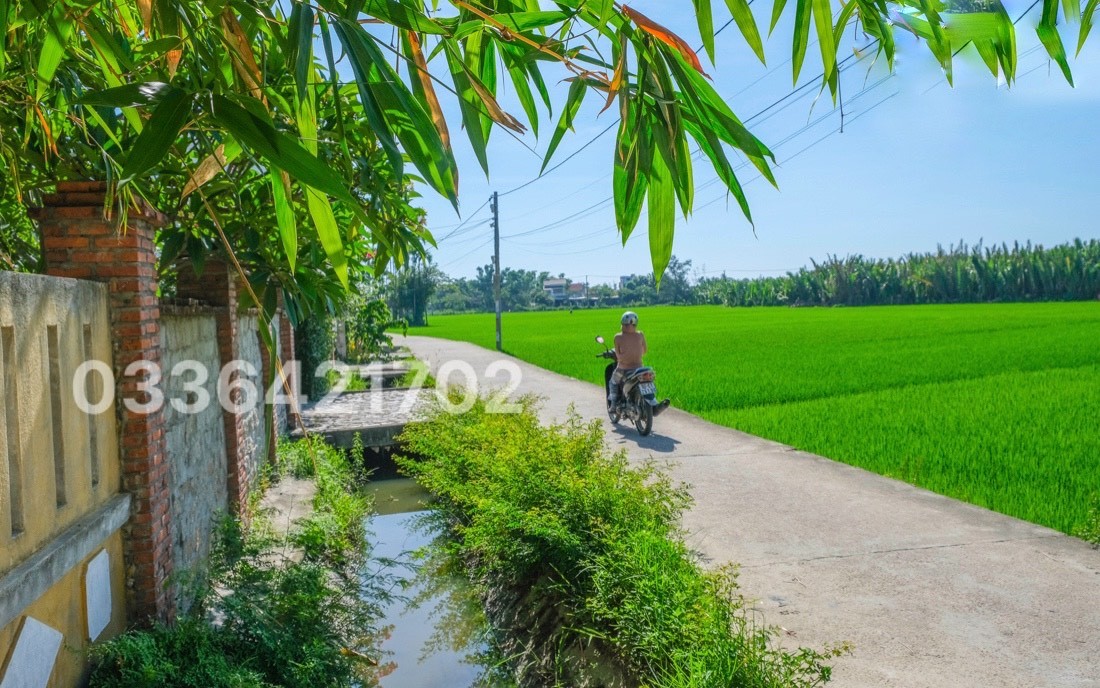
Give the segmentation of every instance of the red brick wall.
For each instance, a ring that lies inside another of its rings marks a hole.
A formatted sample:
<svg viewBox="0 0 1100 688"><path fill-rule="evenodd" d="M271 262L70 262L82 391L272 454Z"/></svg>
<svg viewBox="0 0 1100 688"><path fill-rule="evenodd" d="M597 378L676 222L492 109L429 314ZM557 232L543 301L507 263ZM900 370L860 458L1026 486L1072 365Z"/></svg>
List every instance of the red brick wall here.
<svg viewBox="0 0 1100 688"><path fill-rule="evenodd" d="M144 205L129 212L127 227L120 233L114 221L104 218L105 184L98 182L59 182L57 193L45 195L44 207L35 214L40 224L48 274L107 283L117 385L122 481L122 489L133 496L130 520L123 532L127 575L128 610L132 622L143 624L153 620L169 621L174 616L175 605L166 583L172 572L168 477L163 408L140 414L127 409L122 400L147 401L137 387L147 376L122 375L128 366L135 361L147 361L159 367L161 362L154 231L163 221L162 215Z"/></svg>

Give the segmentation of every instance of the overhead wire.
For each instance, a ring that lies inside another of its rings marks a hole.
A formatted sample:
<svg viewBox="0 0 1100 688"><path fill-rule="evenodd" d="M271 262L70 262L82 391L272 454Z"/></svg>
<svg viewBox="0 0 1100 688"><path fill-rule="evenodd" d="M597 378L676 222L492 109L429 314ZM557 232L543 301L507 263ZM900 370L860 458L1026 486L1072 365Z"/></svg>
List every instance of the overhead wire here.
<svg viewBox="0 0 1100 688"><path fill-rule="evenodd" d="M583 211L578 211L570 215L531 229L509 235L509 239L532 234L555 228L564 222L579 219L599 210L599 206L613 202L613 194L590 206ZM744 124L749 124L778 105L786 101L792 96L804 91L824 78L823 73L817 77L806 82L745 120ZM857 56L854 54L837 63L841 71L848 68L847 63ZM862 48L859 52L864 52L877 43L877 39ZM856 60L855 65L867 58L867 53ZM696 150L693 156L700 152Z"/></svg>
<svg viewBox="0 0 1100 688"><path fill-rule="evenodd" d="M437 243L441 243L453 237L461 232L463 227L473 220L481 210L482 210L491 202L487 199L484 203L475 210L462 222L458 224L456 228L445 236L437 240Z"/></svg>

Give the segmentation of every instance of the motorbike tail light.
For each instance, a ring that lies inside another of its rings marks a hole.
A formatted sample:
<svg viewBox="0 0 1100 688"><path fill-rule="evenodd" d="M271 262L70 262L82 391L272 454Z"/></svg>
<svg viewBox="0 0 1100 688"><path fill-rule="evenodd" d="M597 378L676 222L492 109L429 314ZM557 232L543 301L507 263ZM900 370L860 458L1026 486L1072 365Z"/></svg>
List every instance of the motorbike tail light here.
<svg viewBox="0 0 1100 688"><path fill-rule="evenodd" d="M644 373L639 376L639 381L644 382L650 382L654 381L654 373Z"/></svg>

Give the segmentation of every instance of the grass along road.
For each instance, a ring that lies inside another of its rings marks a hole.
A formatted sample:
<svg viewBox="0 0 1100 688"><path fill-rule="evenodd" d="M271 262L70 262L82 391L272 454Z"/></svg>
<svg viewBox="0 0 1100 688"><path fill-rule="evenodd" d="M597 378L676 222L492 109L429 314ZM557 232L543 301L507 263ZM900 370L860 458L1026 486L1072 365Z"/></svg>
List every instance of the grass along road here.
<svg viewBox="0 0 1100 688"><path fill-rule="evenodd" d="M721 307L658 307L638 309L651 352L645 361L658 370L658 389L679 407L716 422L909 482L934 491L1070 533L1084 522L1100 487L1100 303L992 304L819 309L733 309ZM507 352L542 367L597 384L603 376L593 336L617 332L618 309L505 314L503 339ZM430 327L410 329L410 333L494 345L492 314L433 316Z"/></svg>

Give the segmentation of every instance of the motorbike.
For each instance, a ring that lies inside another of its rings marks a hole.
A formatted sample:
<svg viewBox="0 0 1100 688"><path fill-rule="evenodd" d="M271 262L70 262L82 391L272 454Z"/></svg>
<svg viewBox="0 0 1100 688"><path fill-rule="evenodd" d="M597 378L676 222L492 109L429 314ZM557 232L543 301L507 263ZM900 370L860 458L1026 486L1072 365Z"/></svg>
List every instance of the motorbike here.
<svg viewBox="0 0 1100 688"><path fill-rule="evenodd" d="M670 406L670 400L666 398L658 403L656 396L655 371L650 367L641 367L624 376L617 398L617 402L614 406L607 400L607 412L612 423L617 424L623 420L631 421L640 435L647 436L652 432L653 419ZM605 400L610 395L611 379L617 364L616 352L612 349L608 348L602 336L596 336L596 342L604 346L605 351L597 355L598 358L611 359L604 372L605 390Z"/></svg>

